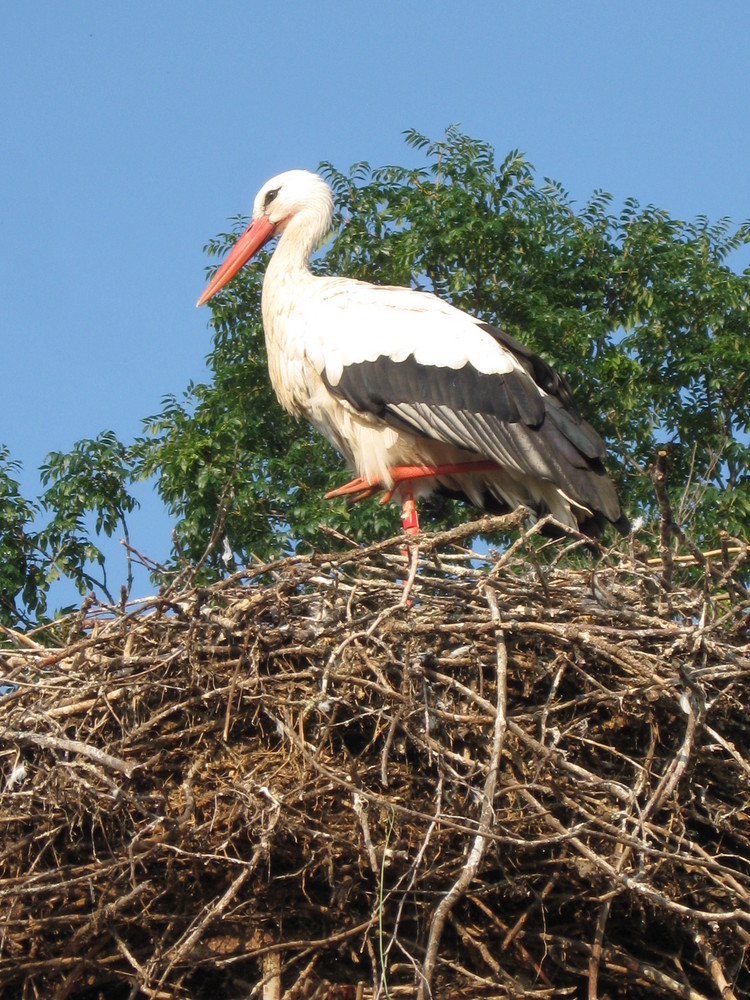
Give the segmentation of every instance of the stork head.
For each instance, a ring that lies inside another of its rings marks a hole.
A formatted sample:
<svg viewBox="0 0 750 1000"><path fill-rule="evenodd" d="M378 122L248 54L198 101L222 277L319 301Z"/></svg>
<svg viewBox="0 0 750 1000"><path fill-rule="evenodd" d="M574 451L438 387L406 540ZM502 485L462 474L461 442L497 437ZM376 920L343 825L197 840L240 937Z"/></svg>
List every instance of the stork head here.
<svg viewBox="0 0 750 1000"><path fill-rule="evenodd" d="M231 279L251 257L271 239L285 230L294 222L304 235L306 254L310 253L328 231L333 211L333 198L328 184L316 174L303 170L291 170L275 176L265 183L255 198L251 223L238 239L197 302L198 307L203 305Z"/></svg>

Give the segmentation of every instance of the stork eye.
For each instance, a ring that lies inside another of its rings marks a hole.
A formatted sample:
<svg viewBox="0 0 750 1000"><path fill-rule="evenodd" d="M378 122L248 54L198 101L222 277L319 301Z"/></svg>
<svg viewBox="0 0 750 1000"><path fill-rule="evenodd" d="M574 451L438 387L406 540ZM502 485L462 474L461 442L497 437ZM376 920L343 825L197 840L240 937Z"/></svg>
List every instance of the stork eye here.
<svg viewBox="0 0 750 1000"><path fill-rule="evenodd" d="M264 210L267 210L271 204L275 199L279 193L279 189L274 189L267 192L264 201Z"/></svg>

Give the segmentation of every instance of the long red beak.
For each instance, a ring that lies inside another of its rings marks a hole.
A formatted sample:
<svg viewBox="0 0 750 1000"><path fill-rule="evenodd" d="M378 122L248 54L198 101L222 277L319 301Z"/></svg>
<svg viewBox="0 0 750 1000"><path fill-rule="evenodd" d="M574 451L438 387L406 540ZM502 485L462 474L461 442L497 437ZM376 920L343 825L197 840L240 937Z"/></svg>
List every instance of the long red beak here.
<svg viewBox="0 0 750 1000"><path fill-rule="evenodd" d="M270 220L268 216L264 215L253 221L239 237L226 258L215 274L197 302L198 308L205 303L224 286L261 247L271 239L277 228Z"/></svg>

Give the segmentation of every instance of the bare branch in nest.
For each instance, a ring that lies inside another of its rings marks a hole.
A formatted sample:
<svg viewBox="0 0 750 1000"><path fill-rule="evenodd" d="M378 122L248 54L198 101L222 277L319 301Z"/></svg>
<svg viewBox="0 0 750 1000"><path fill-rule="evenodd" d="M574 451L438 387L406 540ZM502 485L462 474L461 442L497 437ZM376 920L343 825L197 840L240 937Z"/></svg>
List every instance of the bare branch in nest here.
<svg viewBox="0 0 750 1000"><path fill-rule="evenodd" d="M660 528L659 551L662 562L662 574L661 581L664 591L668 593L672 590L673 568L671 541L675 526L672 510L666 488L667 478L667 450L660 450L655 461L649 471L654 488L660 512Z"/></svg>
<svg viewBox="0 0 750 1000"><path fill-rule="evenodd" d="M465 894L478 872L488 845L488 838L494 823L494 801L500 760L506 728L506 701L507 653L497 601L493 590L488 586L485 591L493 622L496 626L497 657L496 702L491 750L483 792L478 831L474 839L466 861L456 880L440 901L432 918L417 1000L424 1000L433 996L432 985L436 961L445 923L457 903Z"/></svg>

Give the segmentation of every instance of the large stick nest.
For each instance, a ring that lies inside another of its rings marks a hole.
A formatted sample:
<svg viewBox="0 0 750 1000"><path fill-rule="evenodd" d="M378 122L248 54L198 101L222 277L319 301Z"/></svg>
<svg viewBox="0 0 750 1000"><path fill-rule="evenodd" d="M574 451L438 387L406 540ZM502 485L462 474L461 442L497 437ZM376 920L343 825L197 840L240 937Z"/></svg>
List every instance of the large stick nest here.
<svg viewBox="0 0 750 1000"><path fill-rule="evenodd" d="M738 998L750 990L750 743L747 710L750 651L742 547L662 566L635 559L632 540L594 557L568 536L549 543L525 535L501 553L472 554L460 545L471 533L520 523L496 518L424 541L409 605L403 603L403 541L259 566L210 587L183 586L126 609L85 607L67 635L6 633L0 656L0 980L3 998L153 998L622 997Z"/></svg>

